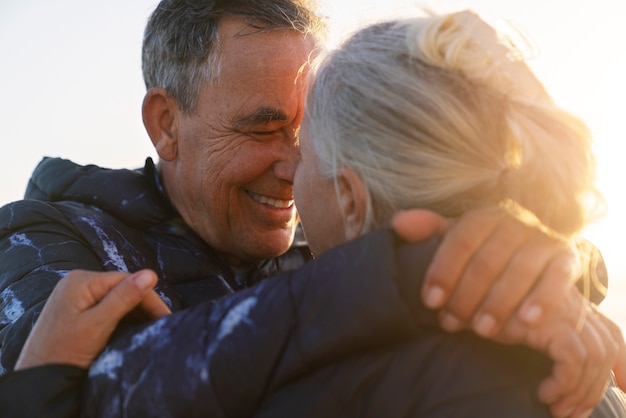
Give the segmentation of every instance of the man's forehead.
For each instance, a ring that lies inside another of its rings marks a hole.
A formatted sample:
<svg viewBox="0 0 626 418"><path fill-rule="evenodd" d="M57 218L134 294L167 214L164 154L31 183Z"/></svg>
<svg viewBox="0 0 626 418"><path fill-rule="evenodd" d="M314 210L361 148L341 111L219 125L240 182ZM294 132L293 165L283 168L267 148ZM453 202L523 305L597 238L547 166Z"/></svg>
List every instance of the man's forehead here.
<svg viewBox="0 0 626 418"><path fill-rule="evenodd" d="M324 36L323 32L318 32L312 31L302 32L287 24L282 27L277 27L262 20L256 19L250 16L236 15L227 15L219 18L218 29L220 34L236 37L246 36L272 32L282 32L287 33L304 38L314 39L318 43L323 43Z"/></svg>
<svg viewBox="0 0 626 418"><path fill-rule="evenodd" d="M224 52L232 47L238 50L247 49L251 52L271 54L273 50L286 48L295 53L301 58L308 55L319 45L318 40L315 35L309 34L304 34L292 29L264 29L261 22L257 27L254 22L238 16L229 16L221 19L219 29L219 36L220 50Z"/></svg>

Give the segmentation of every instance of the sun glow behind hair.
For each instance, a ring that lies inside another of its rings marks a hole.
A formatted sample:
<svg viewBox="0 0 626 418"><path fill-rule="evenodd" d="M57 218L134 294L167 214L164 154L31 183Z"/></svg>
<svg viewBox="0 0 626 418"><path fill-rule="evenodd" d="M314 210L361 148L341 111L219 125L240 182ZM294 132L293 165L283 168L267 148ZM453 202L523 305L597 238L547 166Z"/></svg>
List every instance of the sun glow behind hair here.
<svg viewBox="0 0 626 418"><path fill-rule="evenodd" d="M141 104L145 90L141 76L140 57L142 33L148 17L159 0L144 0L99 2L87 0L26 0L18 2L0 0L0 55L3 59L0 75L0 122L2 137L0 204L20 199L31 171L43 156L59 156L80 162L112 167L141 167L146 156L156 156L141 122ZM529 62L550 93L561 106L582 118L593 132L598 165L598 185L608 204L608 215L587 229L585 234L604 254L609 269L610 285L609 297L602 306L626 328L626 307L619 302L626 294L626 261L621 253L622 241L626 233L626 196L623 183L626 179L626 134L624 98L626 94L626 55L621 52L626 29L621 20L626 8L620 1L598 0L591 6L585 0L570 0L509 2L493 0L321 0L322 11L330 18L331 42L335 45L348 32L363 24L387 18L404 17L422 13L421 7L439 12L448 12L471 8L495 26L504 18L530 35L536 57Z"/></svg>

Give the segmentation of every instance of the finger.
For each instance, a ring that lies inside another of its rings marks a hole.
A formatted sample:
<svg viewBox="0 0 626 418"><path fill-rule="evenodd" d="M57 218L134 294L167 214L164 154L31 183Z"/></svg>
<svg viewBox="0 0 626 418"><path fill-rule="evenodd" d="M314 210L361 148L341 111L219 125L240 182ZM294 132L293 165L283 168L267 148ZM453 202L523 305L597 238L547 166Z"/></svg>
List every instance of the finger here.
<svg viewBox="0 0 626 418"><path fill-rule="evenodd" d="M605 362L602 364L597 365L597 371L595 380L587 385L588 389L583 392L583 397L579 398L574 398L571 402L577 405L571 417L589 417L591 412L602 400L611 382L611 372L609 368L612 366ZM609 355L606 357L615 358L616 356ZM592 360L590 363L593 364Z"/></svg>
<svg viewBox="0 0 626 418"><path fill-rule="evenodd" d="M139 305L144 297L155 285L157 281L157 276L152 270L142 270L132 274L128 275L125 279L111 289L101 301L91 309L92 316L106 318L108 323L114 321L116 323L132 310Z"/></svg>
<svg viewBox="0 0 626 418"><path fill-rule="evenodd" d="M588 307L588 302L582 298L576 289L572 289L562 301L561 309L539 323L539 327L528 327L527 341L528 345L547 354L554 362L552 374L541 383L539 390L539 396L542 402L549 404L554 404L561 398L572 391L578 384L588 357L588 345L581 334L580 314L586 314Z"/></svg>
<svg viewBox="0 0 626 418"><path fill-rule="evenodd" d="M618 359L613 369L615 374L615 378L617 385L622 391L626 391L626 351L622 345L618 358Z"/></svg>
<svg viewBox="0 0 626 418"><path fill-rule="evenodd" d="M546 335L549 339L546 348L547 353L554 363L551 375L542 381L539 387L538 395L540 400L544 403L549 404L554 404L565 394L571 392L582 376L582 366L586 360L587 354L585 345L574 329L565 327L559 327ZM540 342L539 347L544 346Z"/></svg>
<svg viewBox="0 0 626 418"><path fill-rule="evenodd" d="M611 367L614 373L616 385L623 391L626 391L626 345L621 328L614 322L601 312L596 305L591 305L595 312L595 317L602 321L603 324L610 336L610 341L615 345L611 348L615 351L615 357L613 365Z"/></svg>
<svg viewBox="0 0 626 418"><path fill-rule="evenodd" d="M621 329L615 324L611 322L612 324L609 329L613 336L614 340L618 345L619 349L615 364L614 363L613 369L617 385L622 391L626 391L626 346Z"/></svg>
<svg viewBox="0 0 626 418"><path fill-rule="evenodd" d="M139 307L147 314L150 319L155 319L171 314L171 310L167 305L154 290L150 290L144 297L140 302Z"/></svg>
<svg viewBox="0 0 626 418"><path fill-rule="evenodd" d="M602 364L602 359L606 357L607 353L604 347L597 324L593 325L591 321L586 321L581 332L581 336L586 348L587 356L586 361L580 366L581 370L580 377L558 401L551 406L551 410L558 416L568 416L573 414L577 410L581 412L589 409L596 405L600 400L604 391L608 377L608 370L610 370L610 365ZM607 374L599 373L601 369L607 371Z"/></svg>
<svg viewBox="0 0 626 418"><path fill-rule="evenodd" d="M129 276L129 272L121 272L117 271L107 272L93 272L80 270L72 272L65 277L60 283L67 280L66 285L75 291L77 295L76 302L76 306L79 311L85 311L97 305L112 289Z"/></svg>
<svg viewBox="0 0 626 418"><path fill-rule="evenodd" d="M485 240L469 261L456 286L451 292L444 309L456 317L461 323L465 324L469 322L478 308L482 305L492 292L493 286L501 280L501 276L526 240L528 235L528 229L514 219L507 219L498 223L492 232ZM495 321L490 312L483 311L482 315L475 320L476 330L480 330L481 335L489 336L495 333ZM515 277L509 280L515 281L517 286L533 286L526 277ZM508 292L501 290L491 297L499 298ZM506 295L511 299L517 295Z"/></svg>
<svg viewBox="0 0 626 418"><path fill-rule="evenodd" d="M472 257L491 234L503 216L496 211L483 210L466 213L445 232L441 243L426 273L422 294L425 305L432 309L440 308L445 304L461 277Z"/></svg>
<svg viewBox="0 0 626 418"><path fill-rule="evenodd" d="M571 274L563 272L551 263L560 253L563 247L552 240L548 240L543 236L529 240L516 249L511 248L514 253L509 257L510 261L505 267L499 277L492 277L493 283L488 289L487 294L476 309L476 313L472 321L474 330L480 335L487 337L495 335L506 322L511 318L522 303L532 295L532 304L525 312L526 316L537 321L543 312L550 311L561 301L559 297L565 294L570 287ZM494 251L492 257L505 257L506 253L498 254ZM482 280L489 284L488 278L483 276ZM478 282L478 278L467 278Z"/></svg>
<svg viewBox="0 0 626 418"><path fill-rule="evenodd" d="M77 314L86 311L94 306L116 285L129 275L125 272L92 272L81 270L72 270L58 282L44 305L40 319L54 324L56 316L72 313Z"/></svg>
<svg viewBox="0 0 626 418"><path fill-rule="evenodd" d="M554 257L549 263L541 279L537 285L522 304L518 314L521 319L528 324L536 324L546 315L553 311L558 304L560 297L569 291L574 283L573 279L579 272L577 261L573 260L570 256L561 254Z"/></svg>
<svg viewBox="0 0 626 418"><path fill-rule="evenodd" d="M582 373L590 377L581 379L585 384L580 387L578 391L570 395L570 402L577 406L574 416L580 416L586 411L595 407L601 400L608 386L611 376L611 368L613 367L619 348L614 342L610 333L601 321L595 321L590 328L595 331L598 340L599 348L595 352L598 354L592 354L587 364L587 370Z"/></svg>
<svg viewBox="0 0 626 418"><path fill-rule="evenodd" d="M392 218L392 226L396 234L410 243L417 243L428 239L435 235L442 235L450 228L454 221L439 215L434 212L427 210L413 209L399 212Z"/></svg>
<svg viewBox="0 0 626 418"><path fill-rule="evenodd" d="M580 268L579 259L575 253L570 251L569 247L562 247L561 250L557 250L547 262L547 266L536 286L522 303L518 313L519 318L526 323L532 325L537 324L545 315L549 315L557 306L562 297L570 290L574 283L580 272ZM546 249L545 256L549 255L550 251Z"/></svg>

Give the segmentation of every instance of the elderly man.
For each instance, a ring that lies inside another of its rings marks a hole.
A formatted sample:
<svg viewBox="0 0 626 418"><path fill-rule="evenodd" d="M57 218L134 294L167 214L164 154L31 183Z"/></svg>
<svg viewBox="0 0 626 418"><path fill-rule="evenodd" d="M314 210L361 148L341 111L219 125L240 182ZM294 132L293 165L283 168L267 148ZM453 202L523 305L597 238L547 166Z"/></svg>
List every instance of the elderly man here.
<svg viewBox="0 0 626 418"><path fill-rule="evenodd" d="M297 132L302 115L307 62L316 45L321 24L316 15L293 0L269 1L163 1L146 28L143 55L144 78L148 89L142 110L146 129L159 155L158 169L149 159L142 170L104 170L94 166L81 167L64 160L46 159L36 168L23 200L2 208L1 221L2 310L0 315L0 362L2 370L11 370L23 343L47 296L59 279L72 270L133 272L148 267L160 276L159 291L173 311L241 289L283 269L298 267L311 256L301 238L290 249L299 219L293 201L293 175L298 159ZM249 15L262 17L262 27L241 24ZM261 38L251 35L259 31L268 32ZM238 19L222 16L241 15Z"/></svg>
<svg viewBox="0 0 626 418"><path fill-rule="evenodd" d="M5 372L13 369L19 353L43 305L57 282L71 271L79 269L95 272L131 272L147 268L155 271L159 278L157 290L173 311L231 294L278 272L297 268L310 258L305 242L297 234L298 217L293 202L293 176L298 160L298 131L303 114L307 66L319 46L324 25L305 2L292 0L203 1L163 0L152 15L145 32L143 55L144 78L148 89L143 106L143 121L160 159L157 167L149 159L142 170L107 170L94 166L79 166L64 160L44 159L33 175L24 200L4 207L0 213L0 263L2 270L0 285L0 366ZM456 225L437 255L432 280L444 278L430 295L430 306L441 306L456 278L494 280L479 270L480 250L499 248L502 255L495 272L505 271L509 279L515 274L506 267L513 254L541 233L503 216L469 226L470 221ZM537 277L549 265L558 265L568 254L559 243L553 243L548 255L535 262ZM447 306L461 320L467 320L482 300L473 294L463 309ZM524 238L511 244L507 235L495 233L499 228L523 232ZM448 276L449 260L474 260L463 274L463 263ZM502 320L518 306L520 299L511 299L499 313ZM85 281L103 273L86 273ZM468 248L466 234L473 238ZM493 306L493 295L485 304Z"/></svg>

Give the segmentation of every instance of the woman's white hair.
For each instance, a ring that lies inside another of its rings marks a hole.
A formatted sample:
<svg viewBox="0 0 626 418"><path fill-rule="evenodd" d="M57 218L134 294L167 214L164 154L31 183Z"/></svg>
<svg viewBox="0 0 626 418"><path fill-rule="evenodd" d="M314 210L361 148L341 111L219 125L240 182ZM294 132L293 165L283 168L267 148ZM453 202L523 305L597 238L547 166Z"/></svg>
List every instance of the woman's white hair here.
<svg viewBox="0 0 626 418"><path fill-rule="evenodd" d="M556 106L514 48L471 11L381 23L362 29L320 62L313 76L303 128L307 129L319 158L323 175L334 177L340 167L349 167L363 179L368 192L368 210L365 231L388 224L393 212L409 208L427 208L447 216L457 216L469 209L512 201L532 212L547 226L560 233L571 234L579 231L587 219L586 203L599 196L593 186L594 165L588 130L581 121Z"/></svg>

